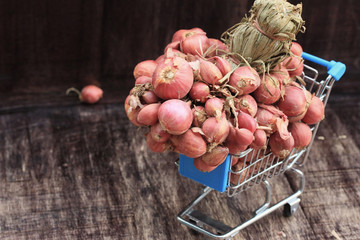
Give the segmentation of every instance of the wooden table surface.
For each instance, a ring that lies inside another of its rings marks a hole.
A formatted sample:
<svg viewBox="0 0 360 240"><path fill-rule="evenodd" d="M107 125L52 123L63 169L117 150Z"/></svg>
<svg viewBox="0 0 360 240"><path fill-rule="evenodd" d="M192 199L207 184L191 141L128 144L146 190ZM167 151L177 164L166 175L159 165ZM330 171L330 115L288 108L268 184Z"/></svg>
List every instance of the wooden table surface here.
<svg viewBox="0 0 360 240"><path fill-rule="evenodd" d="M3 93L0 111L0 238L9 240L36 239L207 239L177 222L176 216L202 189L201 185L180 175L174 162L178 156L172 153L159 154L149 151L144 140L144 131L137 128L128 121L123 106L124 89L117 90L110 85L104 86L105 94L101 102L95 105L80 104L75 96L65 96L65 88L47 92L12 94ZM234 239L338 239L359 239L360 235L360 160L360 134L358 122L360 118L359 95L350 96L332 95L326 109L326 118L321 125L315 141L307 163L302 169L306 177L306 186L301 198L300 207L294 215L288 218L282 217L282 209L277 210L241 231ZM229 225L237 225L254 211L264 200L264 188L258 186L232 198L215 191L199 206ZM292 193L291 177L281 175L270 180L273 190L272 204Z"/></svg>

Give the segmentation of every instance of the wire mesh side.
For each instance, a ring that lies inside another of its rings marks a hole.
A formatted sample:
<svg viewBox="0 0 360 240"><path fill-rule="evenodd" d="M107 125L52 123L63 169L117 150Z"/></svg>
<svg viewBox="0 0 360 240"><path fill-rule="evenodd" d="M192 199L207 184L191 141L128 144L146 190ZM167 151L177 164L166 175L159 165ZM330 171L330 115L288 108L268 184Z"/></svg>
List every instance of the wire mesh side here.
<svg viewBox="0 0 360 240"><path fill-rule="evenodd" d="M299 166L303 165L306 161L310 150L316 135L319 124L320 123L310 126L313 134L312 139L308 147L301 149L293 149L287 158L281 159L277 157L268 149L258 150L248 149L246 153L243 153L239 161L241 161L241 169L236 169L232 168L229 173L228 182L227 195L231 197L250 188L256 184L258 184L274 176L276 176L284 172L290 168L295 164ZM306 84L303 87L323 101L325 107L335 80L329 75L325 80L317 81L319 74L316 69L304 64L304 71L302 78Z"/></svg>
<svg viewBox="0 0 360 240"><path fill-rule="evenodd" d="M323 103L325 108L333 86L335 79L330 75L328 75L325 79L320 81L316 81L317 75L318 75L317 70L306 65L304 65L305 69L309 70L313 73L316 72L316 78L312 78L307 75L305 75L304 79L307 84L306 89L308 90L320 99ZM321 122L318 123L310 126L313 134L312 137L311 141L304 156L301 160L296 162L296 165L300 167L304 165L306 162L308 158L310 150L315 139L319 126Z"/></svg>

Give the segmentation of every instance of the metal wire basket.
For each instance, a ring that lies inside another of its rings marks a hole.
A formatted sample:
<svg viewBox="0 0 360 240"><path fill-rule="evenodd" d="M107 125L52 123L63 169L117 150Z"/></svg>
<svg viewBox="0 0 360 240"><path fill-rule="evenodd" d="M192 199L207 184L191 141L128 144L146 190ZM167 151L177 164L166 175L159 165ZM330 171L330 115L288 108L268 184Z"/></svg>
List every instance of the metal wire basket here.
<svg viewBox="0 0 360 240"><path fill-rule="evenodd" d="M299 150L293 149L289 156L284 159L277 157L267 149L256 151L250 148L238 155L243 161L243 165L241 169L237 171L233 171L230 164L234 156L230 155L215 173L203 173L194 169L192 162L184 156L180 156L179 170L180 174L193 180L201 183L206 186L200 195L189 204L177 217L179 221L189 227L210 237L221 239L230 239L234 236L241 230L270 213L279 208L284 206L284 216L290 216L295 213L299 205L300 201L299 197L303 191L305 186L305 177L302 171L298 169L306 162L320 123L310 126L313 134L311 142L306 148ZM234 227L229 226L195 209L195 206L213 190L226 193L230 198L242 192L251 188L258 184L264 184L266 189L265 196L265 203L256 210L254 216L246 221ZM302 56L305 61L302 78L306 84L302 86L321 99L326 106L333 84L344 75L346 67L342 62L328 61L304 52ZM288 171L293 172L297 175L299 180L298 189L291 195L271 206L270 204L272 192L268 179ZM318 80L319 74L318 70L310 66L315 64L314 63L327 68L328 76L324 79Z"/></svg>

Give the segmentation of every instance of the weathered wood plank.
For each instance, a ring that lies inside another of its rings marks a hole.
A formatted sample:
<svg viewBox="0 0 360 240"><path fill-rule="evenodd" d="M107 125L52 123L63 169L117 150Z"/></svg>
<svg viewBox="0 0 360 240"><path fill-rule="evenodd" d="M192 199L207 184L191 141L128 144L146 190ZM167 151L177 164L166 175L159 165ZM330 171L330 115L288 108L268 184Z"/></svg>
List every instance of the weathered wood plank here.
<svg viewBox="0 0 360 240"><path fill-rule="evenodd" d="M359 215L360 209L359 198L360 194L359 169L355 167L355 169L319 171L307 174L307 188L303 195L303 200L301 205L310 224L315 233L318 238L331 239L332 235L332 231L334 231L343 239L356 239L360 232Z"/></svg>
<svg viewBox="0 0 360 240"><path fill-rule="evenodd" d="M179 224L175 217L179 212L198 192L201 186L179 175L174 164L175 154L155 154L150 152L145 145L143 131L138 132L127 120L120 105L103 105L91 106L81 105L77 107L41 108L27 112L1 117L1 127L10 131L3 133L7 140L2 142L2 173L6 173L1 194L1 238L6 239L25 239L30 238L47 239L76 238L96 239L110 237L121 239L183 239L203 239L202 235L195 234ZM282 218L280 210L245 230L237 238L279 238L278 232L282 231L286 234L294 235L294 239L312 239L313 234L300 210L293 220ZM256 209L263 201L264 191L256 191L251 195L246 194L240 198L229 199L216 193L205 204L215 216L224 216L224 221L233 225L251 215L251 211ZM284 197L292 191L284 179L274 186L275 196L279 193L279 198ZM11 168L11 158L18 151L26 153L17 157L17 164ZM281 187L285 187L285 192L278 187L279 183ZM13 121L13 117L22 121Z"/></svg>
<svg viewBox="0 0 360 240"><path fill-rule="evenodd" d="M96 239L110 237L122 239L192 239L203 239L203 236L194 233L176 221L176 215L199 193L200 185L179 175L173 162L177 156L173 154L154 154L147 149L143 135L144 131L139 131L127 121L121 104L101 104L93 106L81 105L76 107L36 108L1 115L1 128L6 130L1 133L1 177L3 187L1 191L1 238L6 239L18 239L37 238L42 239L79 238ZM357 232L358 226L351 223L357 219L356 212L358 206L359 185L355 177L359 174L356 170L350 170L354 163L354 155L347 156L341 163L343 167L335 166L332 161L337 151L330 151L332 155L313 163L317 155L323 155L323 150L338 140L330 137L348 128L339 121L336 114L327 114L319 133L328 141L316 141L305 170L305 175L309 177L306 190L302 196L301 207L292 218L282 218L282 209L278 210L242 231L235 239L281 239L283 234L294 239L316 239L320 236L328 238L333 227L342 237L353 236L349 230ZM213 193L199 208L232 226L251 216L251 212L261 204L264 198L264 190L259 186L250 191L232 198ZM286 197L292 192L286 178L280 177L271 180L273 187L274 202ZM359 150L349 136L345 148ZM330 127L330 121L335 122L335 130ZM318 222L325 216L329 221ZM335 217L328 208L338 213ZM333 183L340 188L334 189Z"/></svg>
<svg viewBox="0 0 360 240"><path fill-rule="evenodd" d="M30 238L39 239L63 239L64 233L66 238L78 237L82 239L96 239L100 236L109 236L126 235L126 232L119 233L112 227L118 218L115 216L121 216L123 226L126 230L131 229L131 222L132 211L128 206L130 194L114 193L115 197L122 196L123 203L119 204L111 203L114 199L110 197L112 191L125 190L120 183L104 187L103 182L113 179L117 181L121 179L119 175L115 175L107 168L101 168L102 164L91 165L90 157L85 140L85 127L89 127L89 124L74 124L74 120L79 117L76 111L68 111L68 115L61 114L61 109L41 116L41 111L36 112L39 121L35 123L30 121L29 134L34 151L32 160L39 160L36 162L32 161L25 173L31 172L33 177L24 181L12 182L8 189L18 189L18 194L1 205L9 212L2 212L3 226L2 236L11 239L26 239ZM109 162L101 158L96 158L95 161L103 160L106 165ZM58 124L51 125L50 121L54 121ZM6 168L7 173L11 175L10 169ZM92 154L98 154L98 151L91 151ZM25 206L19 210L16 206ZM60 116L62 121L58 121ZM15 209L20 211L11 211Z"/></svg>

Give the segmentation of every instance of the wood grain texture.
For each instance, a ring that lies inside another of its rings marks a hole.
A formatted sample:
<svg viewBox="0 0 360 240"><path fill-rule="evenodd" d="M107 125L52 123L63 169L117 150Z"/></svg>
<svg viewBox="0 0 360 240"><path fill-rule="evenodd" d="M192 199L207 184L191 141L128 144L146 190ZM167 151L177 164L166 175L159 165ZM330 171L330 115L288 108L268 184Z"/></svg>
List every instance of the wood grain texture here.
<svg viewBox="0 0 360 240"><path fill-rule="evenodd" d="M204 236L191 231L176 220L176 216L199 192L201 185L179 175L174 162L177 156L172 153L164 154L156 154L149 151L144 140L145 129L138 129L127 121L122 105L118 103L103 103L92 106L75 104L68 106L57 106L55 101L53 106L44 106L4 112L0 116L0 177L2 187L0 191L0 238L9 240L18 239L204 239ZM327 117L322 124L318 134L325 137L324 141L316 140L308 161L304 169L307 183L305 191L301 196L301 206L295 215L289 218L282 217L282 209L277 210L239 233L234 239L282 239L286 238L293 239L333 239L332 233L333 229L344 239L356 239L360 233L359 218L359 164L357 160L359 153L358 138L352 138L359 132L353 130L354 122L360 117L358 112L354 114L345 106L339 114L340 103L333 101L328 104ZM233 198L229 198L219 193L211 193L198 208L233 227L252 216L253 211L264 202L264 189L259 185ZM279 176L271 180L273 188L272 204L292 194L292 177Z"/></svg>

